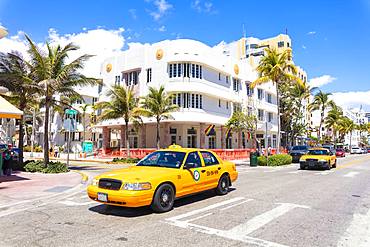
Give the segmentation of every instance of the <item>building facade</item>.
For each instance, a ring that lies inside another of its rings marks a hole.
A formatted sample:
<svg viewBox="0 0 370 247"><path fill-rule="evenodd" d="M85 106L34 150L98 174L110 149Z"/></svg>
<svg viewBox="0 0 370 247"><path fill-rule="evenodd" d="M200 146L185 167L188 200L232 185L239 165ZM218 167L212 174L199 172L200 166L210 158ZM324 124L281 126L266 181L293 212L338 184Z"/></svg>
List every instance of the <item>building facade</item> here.
<svg viewBox="0 0 370 247"><path fill-rule="evenodd" d="M166 91L174 95L173 104L179 105L179 110L172 114L173 118L162 122L160 131L162 148L175 143L185 147L195 147L216 149L252 147L253 143L248 133L236 133L232 131L228 134L225 125L235 110L242 110L256 115L258 119L257 130L257 137L262 145L276 147L277 131L277 119L276 88L270 82L252 89L248 86L257 76L247 59L240 59L232 45L227 45L211 47L197 41L185 39L178 39L132 47L116 56L103 61L101 73L104 85L99 91L99 101L110 100L105 97L105 90L115 85L124 85L132 87L137 97L146 96L150 87L158 87L163 84ZM113 148L125 148L125 131L123 119L100 122L94 127L102 131L99 140L99 147L104 149ZM129 126L129 138L130 146L134 148L152 148L156 146L156 137L155 121L151 119L144 119L144 125L138 129ZM205 135L208 127L214 128L210 135Z"/></svg>

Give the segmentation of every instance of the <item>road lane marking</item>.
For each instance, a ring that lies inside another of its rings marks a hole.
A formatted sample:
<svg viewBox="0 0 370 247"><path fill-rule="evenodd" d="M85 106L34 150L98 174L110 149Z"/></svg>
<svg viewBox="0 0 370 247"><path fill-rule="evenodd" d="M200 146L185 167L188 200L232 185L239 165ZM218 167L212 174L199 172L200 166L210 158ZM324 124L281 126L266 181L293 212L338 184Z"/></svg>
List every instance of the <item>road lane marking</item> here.
<svg viewBox="0 0 370 247"><path fill-rule="evenodd" d="M217 203L209 206L191 211L187 213L186 213L176 216L166 219L169 221L173 221L178 220L192 216L203 212L207 211L235 202L239 201L244 199L244 197L237 197L235 198Z"/></svg>
<svg viewBox="0 0 370 247"><path fill-rule="evenodd" d="M67 206L81 206L93 204L98 204L98 203L93 201L80 203L71 201L69 200L65 200L67 201L61 201L58 203L63 204Z"/></svg>
<svg viewBox="0 0 370 247"><path fill-rule="evenodd" d="M246 244L255 246L266 247L288 247L285 245L272 242L261 239L248 236L246 235L260 228L275 219L283 215L296 208L301 208L308 209L311 207L288 203L279 203L280 205L269 211L255 217L250 220L235 227L229 230L221 230L205 226L195 224L190 222L215 214L211 212L191 219L183 219L207 211L218 208L225 205L230 205L219 210L221 211L241 204L254 199L245 199L242 197L238 197L233 199L218 203L180 215L165 219L165 223L175 226L211 235L215 235L221 237L246 243ZM241 203L240 200L243 200Z"/></svg>
<svg viewBox="0 0 370 247"><path fill-rule="evenodd" d="M359 247L368 247L370 244L370 210L365 214L355 214L353 215L353 219L346 231L340 239L337 245L337 246L344 247L350 247L354 246Z"/></svg>
<svg viewBox="0 0 370 247"><path fill-rule="evenodd" d="M289 203L281 203L281 205L271 210L257 216L251 219L246 222L235 227L228 231L231 234L239 235L239 236L243 235L247 235L253 232L272 221L281 216L296 208L301 208L308 209L309 207L302 205L293 204Z"/></svg>
<svg viewBox="0 0 370 247"><path fill-rule="evenodd" d="M352 178L356 176L356 175L360 173L358 172L352 171L350 172L346 173L348 174L343 175L343 177L348 177Z"/></svg>
<svg viewBox="0 0 370 247"><path fill-rule="evenodd" d="M250 201L253 201L253 199L245 199L247 200L234 204L233 204L224 208L221 208L220 211L222 211L235 207Z"/></svg>

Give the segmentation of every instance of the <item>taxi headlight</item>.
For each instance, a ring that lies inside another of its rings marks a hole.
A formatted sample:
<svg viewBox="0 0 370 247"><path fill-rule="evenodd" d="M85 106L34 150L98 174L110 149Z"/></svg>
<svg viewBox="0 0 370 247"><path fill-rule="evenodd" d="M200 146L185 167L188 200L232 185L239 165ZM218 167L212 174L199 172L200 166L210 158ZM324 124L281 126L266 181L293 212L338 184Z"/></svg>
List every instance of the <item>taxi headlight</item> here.
<svg viewBox="0 0 370 247"><path fill-rule="evenodd" d="M98 186L99 184L99 179L94 178L91 183L92 186Z"/></svg>
<svg viewBox="0 0 370 247"><path fill-rule="evenodd" d="M124 190L133 191L150 190L152 188L150 183L148 182L145 182L141 183L125 183L123 187L121 188Z"/></svg>

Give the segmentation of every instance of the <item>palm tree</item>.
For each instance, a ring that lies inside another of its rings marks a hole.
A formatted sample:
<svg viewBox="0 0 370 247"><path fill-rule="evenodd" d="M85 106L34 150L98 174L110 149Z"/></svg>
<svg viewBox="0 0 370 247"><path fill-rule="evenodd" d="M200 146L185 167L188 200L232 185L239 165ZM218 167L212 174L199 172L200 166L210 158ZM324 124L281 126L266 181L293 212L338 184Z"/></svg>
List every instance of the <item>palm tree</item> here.
<svg viewBox="0 0 370 247"><path fill-rule="evenodd" d="M284 101L289 101L285 105L287 106L283 114L284 117L292 122L291 127L291 144L294 145L294 141L297 136L303 132L306 128L305 124L303 124L302 120L305 116L304 106L303 102L308 100L310 96L318 87L311 88L307 83L295 83L288 88L288 95Z"/></svg>
<svg viewBox="0 0 370 247"><path fill-rule="evenodd" d="M83 142L85 142L86 138L86 113L88 109L90 106L89 104L85 104L80 107L80 108L82 111L82 115L83 131Z"/></svg>
<svg viewBox="0 0 370 247"><path fill-rule="evenodd" d="M336 106L335 105L334 101L330 100L329 97L332 94L328 93L325 93L320 90L314 97L314 99L312 103L311 103L309 107L310 111L319 110L321 114L320 119L320 121L318 133L318 138L319 142L321 138L321 132L322 126L324 122L325 112L328 108L332 108Z"/></svg>
<svg viewBox="0 0 370 247"><path fill-rule="evenodd" d="M16 53L0 53L0 86L7 88L11 94L6 95L5 97L17 105L18 108L25 113L30 104L36 100L34 96L40 89L37 85L33 78L32 73L33 67L26 61L25 61L21 55ZM19 140L18 147L20 148L19 159L20 162L23 163L24 130L24 115L22 115L19 124Z"/></svg>
<svg viewBox="0 0 370 247"><path fill-rule="evenodd" d="M253 83L252 81L251 87L262 84L266 83L271 82L276 86L276 92L278 111L278 120L277 147L278 153L280 150L280 93L280 84L286 84L287 82L291 82L302 83L300 79L296 76L297 72L296 66L292 63L291 58L291 50L286 50L280 53L274 48L265 48L265 53L256 69L258 73L258 77Z"/></svg>
<svg viewBox="0 0 370 247"><path fill-rule="evenodd" d="M28 52L31 58L30 63L33 69L33 75L36 79L39 85L43 87L42 94L44 98L45 115L44 120L44 162L46 166L49 162L49 110L53 103L53 96L58 95L69 97L76 97L81 96L73 89L77 86L95 85L98 84L98 80L94 78L90 78L83 75L80 72L83 68L86 61L92 57L91 55L83 55L68 63L67 61L70 53L79 49L79 47L71 43L70 43L63 47L59 45L53 46L46 42L47 51L45 55L30 38L26 34L29 48Z"/></svg>
<svg viewBox="0 0 370 247"><path fill-rule="evenodd" d="M96 109L103 109L102 115L99 116L99 121L106 120L123 118L125 122L125 133L126 145L127 157L130 157L130 148L128 134L128 126L129 122L134 122L132 123L137 124L142 121L138 112L138 100L135 96L132 87L129 87L117 85L107 91L107 95L110 99L110 101L97 103L94 107ZM123 147L122 143L120 147Z"/></svg>
<svg viewBox="0 0 370 247"><path fill-rule="evenodd" d="M177 110L179 106L172 104L173 95L166 93L163 84L157 89L153 87L149 87L149 94L145 97L143 99L141 107L139 111L142 115L148 117L152 117L156 119L156 136L157 148L160 149L160 122L163 120L173 118L171 113Z"/></svg>
<svg viewBox="0 0 370 247"><path fill-rule="evenodd" d="M339 124L338 128L340 132L344 135L349 133L350 137L350 142L349 144L350 148L350 152L352 148L352 132L356 129L356 125L352 120L347 117L344 117L339 120Z"/></svg>
<svg viewBox="0 0 370 247"><path fill-rule="evenodd" d="M332 108L328 113L324 121L326 128L331 128L332 130L333 136L333 140L336 146L337 141L336 140L337 132L339 128L339 123L340 121L343 117L343 112L341 108L334 104L332 107Z"/></svg>

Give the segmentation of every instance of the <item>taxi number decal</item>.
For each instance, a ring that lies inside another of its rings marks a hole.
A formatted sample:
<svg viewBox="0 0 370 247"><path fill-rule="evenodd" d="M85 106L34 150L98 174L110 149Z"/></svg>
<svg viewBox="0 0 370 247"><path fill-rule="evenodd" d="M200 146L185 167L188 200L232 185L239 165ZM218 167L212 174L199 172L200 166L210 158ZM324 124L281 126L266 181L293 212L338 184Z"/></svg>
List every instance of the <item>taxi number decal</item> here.
<svg viewBox="0 0 370 247"><path fill-rule="evenodd" d="M199 171L195 170L194 173L194 179L195 181L199 181L200 177L200 175Z"/></svg>
<svg viewBox="0 0 370 247"><path fill-rule="evenodd" d="M207 171L207 176L213 175L217 175L218 174L218 170L214 170L216 171Z"/></svg>

